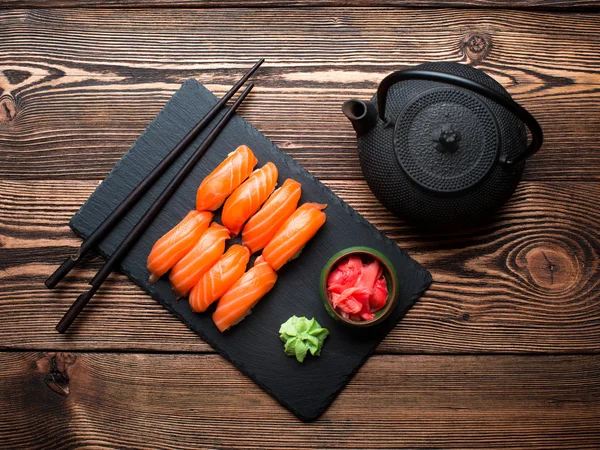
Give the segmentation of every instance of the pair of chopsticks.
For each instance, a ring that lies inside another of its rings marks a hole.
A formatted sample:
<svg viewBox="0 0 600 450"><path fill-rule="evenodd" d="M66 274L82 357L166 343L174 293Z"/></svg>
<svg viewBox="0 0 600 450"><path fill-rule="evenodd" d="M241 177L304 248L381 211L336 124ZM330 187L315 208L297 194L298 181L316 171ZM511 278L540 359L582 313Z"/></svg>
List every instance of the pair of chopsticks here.
<svg viewBox="0 0 600 450"><path fill-rule="evenodd" d="M152 222L189 173L228 123L254 86L250 83L183 166L154 201L146 212L96 274L89 283L91 286L89 290L79 296L56 326L58 333L65 333L70 326L112 272L118 265ZM44 283L51 290L74 268L91 249L107 236L110 231L155 182L206 127L233 96L262 64L265 59L260 59L213 107L200 121L128 195L120 204L81 245L77 254L66 259Z"/></svg>

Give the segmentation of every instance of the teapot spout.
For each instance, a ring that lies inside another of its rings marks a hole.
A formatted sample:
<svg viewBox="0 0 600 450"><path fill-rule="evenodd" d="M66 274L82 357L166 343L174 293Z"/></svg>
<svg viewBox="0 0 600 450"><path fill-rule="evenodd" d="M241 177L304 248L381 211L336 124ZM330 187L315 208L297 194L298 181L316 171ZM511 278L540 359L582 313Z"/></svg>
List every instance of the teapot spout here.
<svg viewBox="0 0 600 450"><path fill-rule="evenodd" d="M357 99L351 99L343 103L342 110L345 115L351 122L358 137L359 136L365 134L376 125L378 117L375 105L369 101L365 102Z"/></svg>

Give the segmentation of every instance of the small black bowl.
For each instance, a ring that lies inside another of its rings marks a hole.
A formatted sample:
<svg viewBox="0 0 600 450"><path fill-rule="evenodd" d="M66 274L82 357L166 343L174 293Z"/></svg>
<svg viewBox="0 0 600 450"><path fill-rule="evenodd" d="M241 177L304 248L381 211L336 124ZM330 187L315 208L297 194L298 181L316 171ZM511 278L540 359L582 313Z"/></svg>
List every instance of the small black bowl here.
<svg viewBox="0 0 600 450"><path fill-rule="evenodd" d="M358 246L345 249L333 255L327 262L322 270L320 280L320 294L324 305L327 311L333 318L342 322L347 325L360 328L372 326L380 323L386 319L393 310L397 303L398 280L396 272L392 263L381 252L368 247ZM332 270L342 259L353 255L358 256L362 259L375 259L381 264L388 289L388 295L385 306L381 309L375 312L374 319L357 321L348 319L344 317L336 311L332 304L327 291L327 281Z"/></svg>

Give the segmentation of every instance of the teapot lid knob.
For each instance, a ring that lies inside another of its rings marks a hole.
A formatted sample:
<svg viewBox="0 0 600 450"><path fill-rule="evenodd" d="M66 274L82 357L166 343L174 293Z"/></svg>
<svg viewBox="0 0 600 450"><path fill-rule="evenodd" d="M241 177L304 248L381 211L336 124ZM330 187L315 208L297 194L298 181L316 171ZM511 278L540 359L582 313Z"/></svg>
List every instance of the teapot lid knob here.
<svg viewBox="0 0 600 450"><path fill-rule="evenodd" d="M432 139L435 143L436 150L442 153L451 152L455 152L458 148L458 144L461 138L459 132L453 128L452 124L446 123L432 133Z"/></svg>

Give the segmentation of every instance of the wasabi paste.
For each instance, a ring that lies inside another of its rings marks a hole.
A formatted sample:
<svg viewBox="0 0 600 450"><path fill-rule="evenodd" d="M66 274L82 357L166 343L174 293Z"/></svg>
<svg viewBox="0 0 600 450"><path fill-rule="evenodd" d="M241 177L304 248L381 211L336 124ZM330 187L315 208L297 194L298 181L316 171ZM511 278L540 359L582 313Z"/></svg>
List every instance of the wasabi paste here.
<svg viewBox="0 0 600 450"><path fill-rule="evenodd" d="M299 362L303 362L309 350L313 356L319 356L323 343L329 332L327 329L321 327L319 323L313 318L309 320L305 317L300 317L292 316L286 322L282 324L279 331L280 337L284 343L284 349L286 354L290 356L295 356Z"/></svg>

